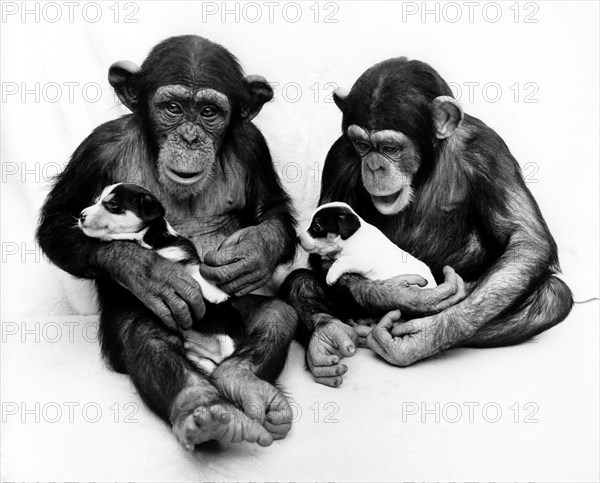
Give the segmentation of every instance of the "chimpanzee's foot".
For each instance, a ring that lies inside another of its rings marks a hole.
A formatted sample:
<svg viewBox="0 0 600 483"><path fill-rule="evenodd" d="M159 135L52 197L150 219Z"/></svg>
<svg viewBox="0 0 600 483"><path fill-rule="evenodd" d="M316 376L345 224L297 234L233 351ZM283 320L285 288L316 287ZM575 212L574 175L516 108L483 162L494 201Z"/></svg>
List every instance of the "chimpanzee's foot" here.
<svg viewBox="0 0 600 483"><path fill-rule="evenodd" d="M273 436L259 423L251 419L232 405L223 401L218 395L217 391L213 388L212 394L207 394L206 387L199 387L191 386L182 390L173 402L171 413L172 430L179 441L188 451L192 451L195 445L211 440L216 440L222 442L238 443L244 441L257 443L261 446L269 446L273 440Z"/></svg>
<svg viewBox="0 0 600 483"><path fill-rule="evenodd" d="M340 362L343 358L353 356L356 352L356 345L359 341L359 336L354 328L327 314L315 314L315 329L311 337L306 354L306 361L315 381L319 383L333 387L341 385L343 381L342 376L347 373L348 367Z"/></svg>
<svg viewBox="0 0 600 483"><path fill-rule="evenodd" d="M289 404L284 394L272 385L256 376L251 370L245 367L245 363L236 359L229 359L221 364L214 372L212 376L213 383L221 393L224 396L230 400L248 416L261 425L270 433L273 439L281 439L285 437L291 428L293 415Z"/></svg>

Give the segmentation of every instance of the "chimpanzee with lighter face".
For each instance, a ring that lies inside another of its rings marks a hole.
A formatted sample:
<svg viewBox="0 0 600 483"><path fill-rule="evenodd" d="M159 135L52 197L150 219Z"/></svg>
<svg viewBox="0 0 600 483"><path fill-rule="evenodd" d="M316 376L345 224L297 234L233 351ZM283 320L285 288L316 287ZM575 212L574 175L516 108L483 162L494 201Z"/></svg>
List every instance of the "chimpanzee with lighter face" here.
<svg viewBox="0 0 600 483"><path fill-rule="evenodd" d="M347 367L339 361L355 353L355 345L359 340L393 364L405 366L454 346L490 347L519 343L561 322L572 308L571 291L556 275L558 268L557 248L538 207L524 181L519 166L501 138L483 122L464 113L444 79L426 63L397 57L374 65L358 79L347 96L333 96L343 115L343 134L330 149L324 167L319 205L336 200L348 203L363 219L381 229L394 243L427 264L440 285L433 289L420 289L411 285L424 285L419 277L408 276L373 282L354 275L343 275L332 290L324 285L325 264L319 257L311 255L312 270L293 271L282 288L282 295L297 308L301 332L310 338L307 354L307 364L318 382L334 386L340 384ZM340 320L359 317L366 310L369 314L390 312L375 326L343 324ZM355 305L347 305L348 296Z"/></svg>
<svg viewBox="0 0 600 483"><path fill-rule="evenodd" d="M130 374L143 400L159 415L170 422L178 439L188 448L208 440L257 442L262 446L285 436L291 426L291 412L285 396L272 385L283 367L296 326L296 312L281 300L249 294L268 281L277 265L291 259L295 250L295 223L288 198L277 178L266 142L251 120L272 97L271 86L261 76L244 77L237 60L223 47L198 36L181 36L164 40L152 50L140 68L131 62L117 62L109 68L109 80L119 98L133 113L99 126L77 149L65 170L58 178L41 212L38 241L53 262L75 276L96 279L101 307L100 333L103 352L113 369ZM201 327L205 309L200 288L184 268L131 241L104 242L84 236L75 221L82 209L90 205L105 187L120 182L135 183L150 191L164 204L167 219L178 232L192 240L203 262L202 275L234 297L233 304L244 320L244 336L234 353L209 376L186 359L181 331Z"/></svg>

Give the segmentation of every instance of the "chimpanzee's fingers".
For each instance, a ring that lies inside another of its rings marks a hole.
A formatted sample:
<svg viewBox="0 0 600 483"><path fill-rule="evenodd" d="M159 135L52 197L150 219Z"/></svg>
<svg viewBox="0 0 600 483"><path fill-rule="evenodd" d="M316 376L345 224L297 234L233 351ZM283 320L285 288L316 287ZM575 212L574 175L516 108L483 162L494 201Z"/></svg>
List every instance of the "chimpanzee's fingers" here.
<svg viewBox="0 0 600 483"><path fill-rule="evenodd" d="M219 285L222 290L229 294L234 294L238 296L244 295L249 292L259 285L259 283L265 279L265 275L259 271L251 271L253 272L248 272L227 283Z"/></svg>
<svg viewBox="0 0 600 483"><path fill-rule="evenodd" d="M433 292L426 292L431 294L431 300L438 300L440 301L448 298L452 296L456 293L456 285L446 279L443 283L433 288L422 291L425 292L430 289Z"/></svg>
<svg viewBox="0 0 600 483"><path fill-rule="evenodd" d="M458 288L458 282L457 278L458 276L452 267L446 265L443 269L443 273L445 277L445 282L443 283L447 283L451 284L454 289L455 293Z"/></svg>
<svg viewBox="0 0 600 483"><path fill-rule="evenodd" d="M415 274L410 274L406 275L402 275L407 284L412 285L416 285L420 287L423 287L427 285L427 280L423 277L419 275Z"/></svg>
<svg viewBox="0 0 600 483"><path fill-rule="evenodd" d="M307 363L312 373L312 367L323 366L332 366L338 364L340 360L339 356L333 355L328 355L316 350L309 348L307 356Z"/></svg>
<svg viewBox="0 0 600 483"><path fill-rule="evenodd" d="M239 261L242 257L238 248L239 247L227 247L214 251L208 252L204 257L204 263L201 267L201 272L204 277L203 269L211 267L218 267L230 264Z"/></svg>
<svg viewBox="0 0 600 483"><path fill-rule="evenodd" d="M418 332L419 330L416 324L412 321L407 321L402 323L401 323L394 326L391 331L392 336L397 337L401 337L407 335L413 334Z"/></svg>
<svg viewBox="0 0 600 483"><path fill-rule="evenodd" d="M364 325L356 325L354 328L358 334L359 338L366 338L368 335L372 330L372 326Z"/></svg>
<svg viewBox="0 0 600 483"><path fill-rule="evenodd" d="M166 304L160 299L156 297L151 297L145 302L148 309L149 309L168 327L173 330L177 331L179 327L177 323L173 317L172 313Z"/></svg>
<svg viewBox="0 0 600 483"><path fill-rule="evenodd" d="M383 357L386 352L385 350L379 342L375 339L373 331L366 337L366 345L379 355Z"/></svg>
<svg viewBox="0 0 600 483"><path fill-rule="evenodd" d="M228 283L249 272L247 265L242 259L229 264L218 266L210 266L206 264L201 265L200 270L201 275L208 280L212 281L219 285Z"/></svg>
<svg viewBox="0 0 600 483"><path fill-rule="evenodd" d="M241 229L235 232L223 241L219 247L219 251L233 246L239 243L241 240L242 235L248 230L245 229Z"/></svg>
<svg viewBox="0 0 600 483"><path fill-rule="evenodd" d="M251 283L244 285L242 288L235 292L235 296L240 297L260 288L270 281L271 277L267 274L261 278Z"/></svg>
<svg viewBox="0 0 600 483"><path fill-rule="evenodd" d="M348 368L346 365L342 364L331 366L314 366L310 368L312 373L314 377L330 377L343 376L347 372Z"/></svg>
<svg viewBox="0 0 600 483"><path fill-rule="evenodd" d="M314 377L314 381L320 384L326 385L332 387L336 387L340 386L343 382L343 378L339 376L335 377Z"/></svg>
<svg viewBox="0 0 600 483"><path fill-rule="evenodd" d="M191 328L193 323L189 307L182 298L175 293L170 293L165 296L165 302L168 307L181 328L186 330Z"/></svg>
<svg viewBox="0 0 600 483"><path fill-rule="evenodd" d="M175 288L176 294L186 302L191 312L196 320L200 320L204 317L206 310L201 290L198 284L195 281L195 286L191 287L186 284L178 284Z"/></svg>
<svg viewBox="0 0 600 483"><path fill-rule="evenodd" d="M456 293L455 293L453 298L455 303L459 301L464 299L467 295L466 286L464 281L461 276L457 273L455 273L456 277L457 288Z"/></svg>
<svg viewBox="0 0 600 483"><path fill-rule="evenodd" d="M354 327L357 333L358 337L357 345L360 347L368 347L366 340L368 336L372 330L372 326L358 325Z"/></svg>
<svg viewBox="0 0 600 483"><path fill-rule="evenodd" d="M393 338L390 332L392 330L394 322L400 320L401 314L399 310L395 310L388 313L383 317L377 326L374 327L371 332L372 337L374 338L381 347L386 347L393 343Z"/></svg>

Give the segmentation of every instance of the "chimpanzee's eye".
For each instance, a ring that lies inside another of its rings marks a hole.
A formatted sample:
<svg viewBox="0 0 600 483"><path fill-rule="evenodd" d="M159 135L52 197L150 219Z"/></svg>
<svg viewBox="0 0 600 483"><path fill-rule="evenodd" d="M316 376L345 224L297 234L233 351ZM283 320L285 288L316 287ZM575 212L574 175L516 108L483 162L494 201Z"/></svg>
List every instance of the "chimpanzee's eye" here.
<svg viewBox="0 0 600 483"><path fill-rule="evenodd" d="M218 110L215 106L211 105L208 105L203 107L200 113L201 116L206 118L210 118L215 116L218 112Z"/></svg>
<svg viewBox="0 0 600 483"><path fill-rule="evenodd" d="M354 142L357 148L362 151L368 151L370 148L370 144L366 142L362 141L356 141Z"/></svg>
<svg viewBox="0 0 600 483"><path fill-rule="evenodd" d="M182 114L183 111L181 105L176 102L170 102L166 107L167 111L172 114L174 115L178 115Z"/></svg>
<svg viewBox="0 0 600 483"><path fill-rule="evenodd" d="M402 149L400 146L394 145L383 145L381 149L383 153L389 156L396 156L400 153Z"/></svg>

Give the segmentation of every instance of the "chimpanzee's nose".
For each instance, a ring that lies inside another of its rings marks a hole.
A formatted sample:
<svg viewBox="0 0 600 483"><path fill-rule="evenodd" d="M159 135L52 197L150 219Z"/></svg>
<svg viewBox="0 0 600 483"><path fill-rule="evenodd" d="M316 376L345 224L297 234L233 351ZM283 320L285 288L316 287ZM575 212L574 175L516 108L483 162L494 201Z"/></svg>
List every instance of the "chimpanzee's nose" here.
<svg viewBox="0 0 600 483"><path fill-rule="evenodd" d="M188 124L183 126L182 125L181 134L181 135L187 143L191 145L195 141L196 141L198 137L196 129L192 125Z"/></svg>
<svg viewBox="0 0 600 483"><path fill-rule="evenodd" d="M86 215L85 210L81 212L79 218L81 222L84 222L86 218Z"/></svg>

